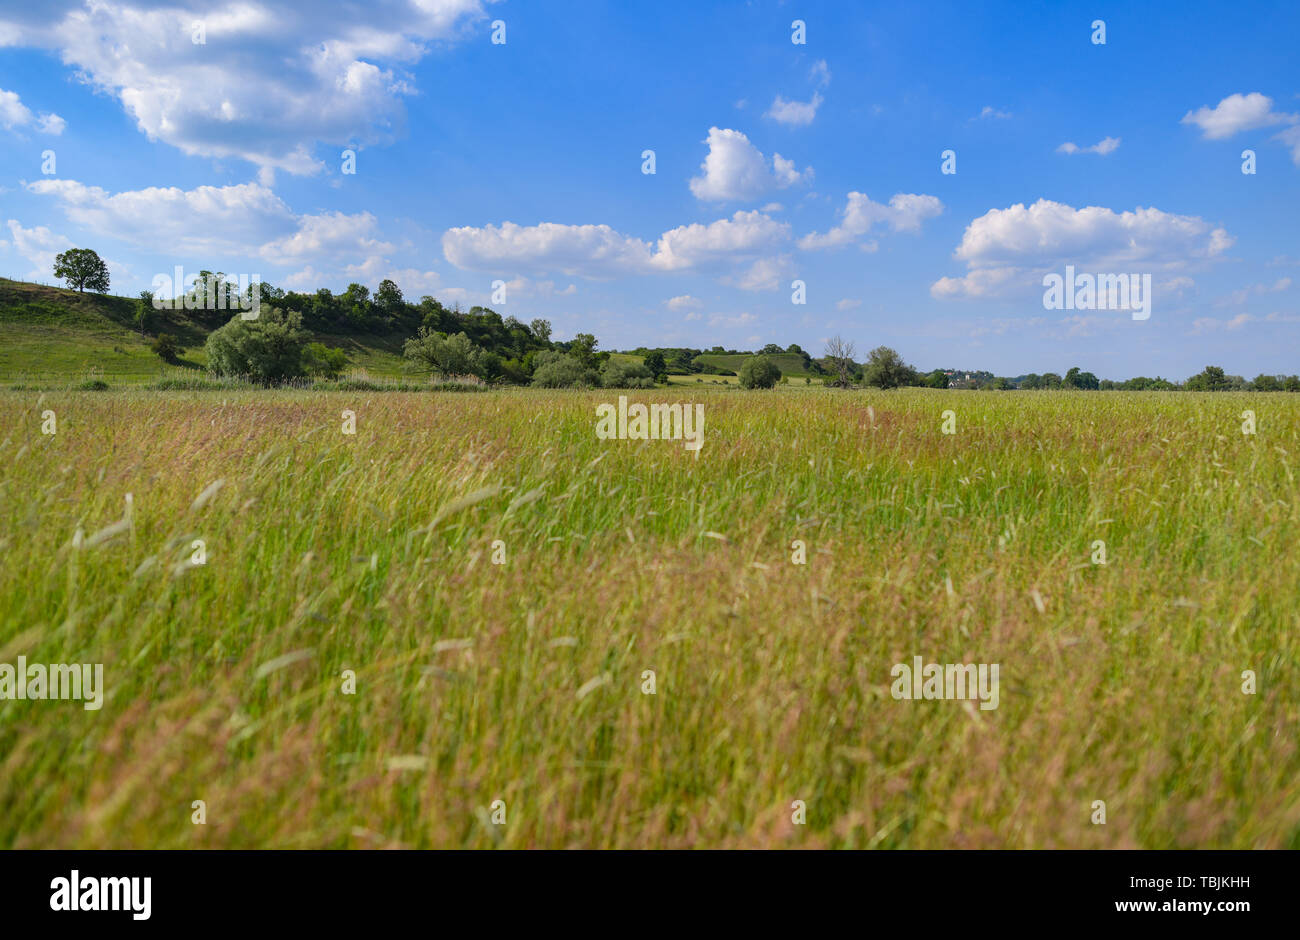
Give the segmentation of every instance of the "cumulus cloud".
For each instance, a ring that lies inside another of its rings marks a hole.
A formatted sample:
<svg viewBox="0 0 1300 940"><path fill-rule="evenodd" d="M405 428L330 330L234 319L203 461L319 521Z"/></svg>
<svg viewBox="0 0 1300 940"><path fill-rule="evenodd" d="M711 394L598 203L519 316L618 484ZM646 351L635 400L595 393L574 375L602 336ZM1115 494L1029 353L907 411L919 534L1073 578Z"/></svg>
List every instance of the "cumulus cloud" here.
<svg viewBox="0 0 1300 940"><path fill-rule="evenodd" d="M1104 156L1110 154L1119 147L1122 139L1108 136L1096 144L1090 146L1082 147L1072 142L1065 142L1057 148L1057 152L1068 154L1087 153L1092 153Z"/></svg>
<svg viewBox="0 0 1300 940"><path fill-rule="evenodd" d="M856 308L862 306L862 301L858 299L844 298L836 302L836 309L840 311L844 311Z"/></svg>
<svg viewBox="0 0 1300 940"><path fill-rule="evenodd" d="M996 109L991 106L985 106L977 117L980 119L1008 119L1012 117L1012 113Z"/></svg>
<svg viewBox="0 0 1300 940"><path fill-rule="evenodd" d="M260 249L260 254L277 263L291 264L309 259L318 260L332 257L351 258L363 256L368 260L394 250L394 246L373 236L378 224L377 219L369 212L352 214L336 211L298 217L296 231L284 237L264 243ZM372 267L377 266L377 262L371 262Z"/></svg>
<svg viewBox="0 0 1300 940"><path fill-rule="evenodd" d="M600 280L626 275L689 270L734 261L751 260L790 239L790 227L758 211L737 211L730 219L680 226L662 234L655 244L617 232L607 225L567 225L553 222L524 227L508 221L496 226L451 228L442 237L445 259L460 268L485 271L524 270L539 272L557 271L568 275Z"/></svg>
<svg viewBox="0 0 1300 940"><path fill-rule="evenodd" d="M42 179L25 185L28 191L55 199L71 222L99 236L117 238L165 255L227 253L250 256L257 246L296 227L293 212L272 191L254 182L220 187L201 186L189 191L173 187L157 187L111 194L99 187L64 179Z"/></svg>
<svg viewBox="0 0 1300 940"><path fill-rule="evenodd" d="M1042 198L1028 207L1020 203L1005 209L993 209L969 224L953 257L967 264L968 274L958 278L944 277L932 284L931 295L937 297L976 297L1041 290L1041 273L1070 263L1080 270L1126 272L1141 264L1148 271L1177 271L1192 263L1215 260L1235 242L1224 229L1195 216L1174 215L1151 207L1121 212L1097 206L1078 209Z"/></svg>
<svg viewBox="0 0 1300 940"><path fill-rule="evenodd" d="M758 259L747 269L738 275L726 278L723 281L745 291L769 291L777 289L793 275L794 268L792 259L788 254L774 257Z"/></svg>
<svg viewBox="0 0 1300 940"><path fill-rule="evenodd" d="M55 113L43 113L36 117L27 106L23 104L19 95L14 92L0 89L0 123L6 130L34 126L42 133L56 136L61 134L66 126L65 120Z"/></svg>
<svg viewBox="0 0 1300 940"><path fill-rule="evenodd" d="M1244 95L1237 93L1224 98L1213 108L1204 106L1194 111L1188 111L1180 123L1194 125L1200 128L1205 139L1226 139L1242 131L1280 124L1294 124L1300 121L1300 115L1273 111L1273 99L1258 92L1254 92Z"/></svg>
<svg viewBox="0 0 1300 940"><path fill-rule="evenodd" d="M781 189L812 178L811 167L799 172L793 162L774 152L770 168L764 155L752 144L744 133L734 130L711 127L706 141L710 150L701 166L704 175L690 179L690 189L697 199L710 202L751 201L775 189Z"/></svg>
<svg viewBox="0 0 1300 940"><path fill-rule="evenodd" d="M52 232L46 227L23 228L17 220L9 219L7 223L14 250L33 265L33 269L24 275L27 279L38 280L46 280L51 279L55 257L58 253L77 246L71 240L64 236Z"/></svg>
<svg viewBox="0 0 1300 940"><path fill-rule="evenodd" d="M933 195L895 193L888 205L877 204L865 194L855 191L849 193L840 224L824 234L811 233L800 239L799 246L807 251L837 247L853 243L879 225L896 232L918 232L923 221L938 215L943 211L942 202ZM862 244L864 250L873 251L877 248L875 241Z"/></svg>
<svg viewBox="0 0 1300 940"><path fill-rule="evenodd" d="M676 311L697 309L703 305L702 301L688 294L683 295L679 295L669 299L665 303L670 309Z"/></svg>
<svg viewBox="0 0 1300 940"><path fill-rule="evenodd" d="M795 100L788 100L778 93L765 116L778 122L792 126L805 126L811 124L815 118L817 110L823 102L823 97L819 92L814 92L810 100L806 102Z"/></svg>
<svg viewBox="0 0 1300 940"><path fill-rule="evenodd" d="M142 133L194 155L243 158L257 165L299 174L317 172L323 165L313 154L316 144L383 143L401 132L406 118L402 98L416 91L404 69L420 61L434 43L455 40L485 15L481 0L369 0L361 17L350 0L228 0L190 9L184 0L170 6L147 0L104 0L90 3L55 0L37 5L16 5L0 13L0 44L55 49L83 81L118 100ZM195 43L194 23L202 23L204 43Z"/></svg>

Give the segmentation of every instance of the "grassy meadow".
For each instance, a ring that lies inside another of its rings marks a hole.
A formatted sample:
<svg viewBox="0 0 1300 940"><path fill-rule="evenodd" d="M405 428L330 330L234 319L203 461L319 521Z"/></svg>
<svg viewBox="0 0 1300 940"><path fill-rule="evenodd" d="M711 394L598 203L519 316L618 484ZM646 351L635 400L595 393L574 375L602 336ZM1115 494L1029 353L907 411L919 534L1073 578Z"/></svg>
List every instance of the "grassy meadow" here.
<svg viewBox="0 0 1300 940"><path fill-rule="evenodd" d="M354 393L293 391L0 393L0 662L104 663L106 694L98 712L73 701L0 702L0 847L411 847L1300 848L1300 528L1300 400L1263 394L879 391L842 392L798 385L766 393L703 386L627 393L633 401L704 401L706 438L698 458L676 441L602 441L594 435L595 407L619 392ZM891 667L920 655L928 662L1001 664L1000 707L892 698ZM1241 433L1243 410L1256 412L1258 434ZM955 411L956 434L941 434L943 410ZM1242 694L1243 670L1255 671L1257 693ZM355 435L342 434L343 411L356 412ZM42 435L43 412L54 411L58 431ZM793 801L805 802L806 825L792 823ZM806 544L806 565L792 563L793 541ZM1106 824L1092 823L1095 800L1106 802ZM1095 541L1105 541L1106 565L1092 563Z"/></svg>

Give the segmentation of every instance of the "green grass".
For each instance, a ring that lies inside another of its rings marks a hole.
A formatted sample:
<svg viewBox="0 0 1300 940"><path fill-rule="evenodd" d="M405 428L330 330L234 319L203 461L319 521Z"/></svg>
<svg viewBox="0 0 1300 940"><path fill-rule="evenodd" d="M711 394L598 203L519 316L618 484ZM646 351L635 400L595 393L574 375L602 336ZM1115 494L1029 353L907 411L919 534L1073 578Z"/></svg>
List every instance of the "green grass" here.
<svg viewBox="0 0 1300 940"><path fill-rule="evenodd" d="M752 393L698 387L668 395L706 404L705 445L697 458L675 441L602 441L595 436L595 406L620 394L654 403L666 392L208 392L0 392L0 662L104 663L108 693L99 712L65 700L0 702L0 847L380 846L507 847L1300 847L1300 563L1299 400L1278 394L958 394L939 391ZM928 662L1000 663L999 709L893 699L891 668L920 654ZM1240 434L1241 411L1257 413L1258 435ZM1107 802L1107 825L1090 824L1093 800ZM940 434L942 410L956 411L957 434ZM191 824L192 801L206 801L207 825ZM791 824L792 801L807 803L807 825ZM1109 563L1091 564L1093 541L1105 540ZM1257 673L1258 694L1241 693L1245 669ZM791 563L793 541L806 543L807 565ZM343 411L356 413L356 435L341 434ZM506 825L489 821L495 800L506 803ZM344 670L356 672L356 695L342 694ZM191 564L195 540L205 542L206 564ZM57 434L41 434L47 410L57 415Z"/></svg>

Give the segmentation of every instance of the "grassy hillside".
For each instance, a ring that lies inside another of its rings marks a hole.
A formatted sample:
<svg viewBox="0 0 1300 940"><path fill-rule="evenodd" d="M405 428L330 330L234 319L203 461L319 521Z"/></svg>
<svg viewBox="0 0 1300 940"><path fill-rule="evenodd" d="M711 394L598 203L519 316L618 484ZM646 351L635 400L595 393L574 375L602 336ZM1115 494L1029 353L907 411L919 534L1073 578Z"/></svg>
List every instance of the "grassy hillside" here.
<svg viewBox="0 0 1300 940"><path fill-rule="evenodd" d="M186 347L180 370L201 370L206 364L202 346L211 329L189 317L185 311L155 310L150 335L140 335L131 324L137 307L136 299L88 293L0 278L0 384L62 382L98 375L113 384L143 384L177 372L177 367L166 364L149 349L156 333L171 333ZM394 376L400 374L403 333L345 335L315 332L314 337L327 345L344 349L353 368L377 375Z"/></svg>

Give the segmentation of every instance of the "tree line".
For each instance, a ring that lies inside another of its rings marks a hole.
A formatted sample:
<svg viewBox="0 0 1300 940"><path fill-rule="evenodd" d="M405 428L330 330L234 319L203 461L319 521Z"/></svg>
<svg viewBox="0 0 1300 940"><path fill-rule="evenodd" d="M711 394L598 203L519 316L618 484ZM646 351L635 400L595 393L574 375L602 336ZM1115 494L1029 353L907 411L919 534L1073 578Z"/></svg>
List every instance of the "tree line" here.
<svg viewBox="0 0 1300 940"><path fill-rule="evenodd" d="M250 284L240 297L224 272L200 270L184 306L190 319L213 328L205 344L209 369L219 375L242 375L268 384L306 376L337 378L347 367L346 351L313 340L312 333L405 334L402 353L408 370L450 377L471 377L485 383L561 387L643 388L667 382L669 375L737 375L742 388L769 388L786 379L773 357L797 356L802 371L832 386L964 388L1002 390L1076 389L1081 390L1300 391L1300 375L1261 375L1249 380L1212 365L1182 383L1142 376L1115 382L1074 366L1063 376L1053 372L1007 377L981 371L936 368L925 373L906 363L895 349L878 345L857 363L854 343L837 335L827 341L823 356L817 359L797 345L768 344L757 351L679 347L639 348L628 352L642 362L597 349L596 336L580 332L570 341L553 341L550 321L538 318L525 323L482 306L448 308L431 295L411 303L392 279L383 279L375 291L355 281L339 295L324 287L310 293L286 290L266 282ZM111 283L107 266L94 250L73 248L56 255L53 275L79 291L107 292ZM151 332L156 318L153 292L140 293L135 323L142 335ZM157 333L152 349L167 362L179 362L184 350L174 335ZM227 294L243 306L259 308L254 320L206 305L206 298ZM708 360L717 356L747 356L737 372Z"/></svg>

